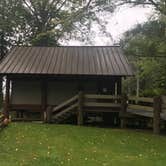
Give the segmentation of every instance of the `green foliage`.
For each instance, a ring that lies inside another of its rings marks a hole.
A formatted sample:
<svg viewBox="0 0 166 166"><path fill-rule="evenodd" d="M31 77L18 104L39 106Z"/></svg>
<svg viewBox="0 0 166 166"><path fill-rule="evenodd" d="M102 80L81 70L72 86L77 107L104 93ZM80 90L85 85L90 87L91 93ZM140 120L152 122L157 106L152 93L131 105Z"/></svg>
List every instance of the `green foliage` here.
<svg viewBox="0 0 166 166"><path fill-rule="evenodd" d="M152 89L148 88L146 89L141 92L141 96L149 97L156 96L163 94L166 94L166 90L165 89L157 88Z"/></svg>
<svg viewBox="0 0 166 166"><path fill-rule="evenodd" d="M166 16L166 1L164 0L115 0L116 4L116 5L120 6L119 5L129 4L127 5L138 6L138 5L145 6L152 6L158 13Z"/></svg>
<svg viewBox="0 0 166 166"><path fill-rule="evenodd" d="M115 166L119 165L122 166L163 166L166 162L166 138L161 136L156 136L152 134L146 133L137 132L129 130L111 129L106 129L91 127L85 127L65 125L54 125L31 123L11 123L7 128L0 133L0 165L3 166L50 166Z"/></svg>
<svg viewBox="0 0 166 166"><path fill-rule="evenodd" d="M17 39L16 34L18 30L21 25L19 12L16 11L18 11L20 6L20 2L17 0L3 0L1 1L0 2L0 50L1 48L0 53L2 59L5 54L6 54L7 50L7 48L12 47L10 46L17 43ZM18 24L20 25L18 28ZM11 37L13 38L10 38Z"/></svg>
<svg viewBox="0 0 166 166"><path fill-rule="evenodd" d="M57 46L58 44L54 37L54 33L52 32L49 32L45 33L41 33L36 36L36 38L32 39L31 44L34 46Z"/></svg>
<svg viewBox="0 0 166 166"><path fill-rule="evenodd" d="M166 22L161 21L163 20L157 19L159 20L153 20L143 24L144 25L139 25L137 26L133 29L125 33L124 39L120 42L125 50L125 52L129 57L129 58L136 67L139 72L140 84L140 91L141 95L147 96L151 96L155 95L164 94L166 93L165 89L166 89L166 56ZM125 86L127 86L127 84L132 87L136 86L136 77L135 79L131 81L125 82ZM129 90L135 94L135 91L133 87L133 90Z"/></svg>
<svg viewBox="0 0 166 166"><path fill-rule="evenodd" d="M67 39L71 37L75 37L83 35L85 38L89 32L90 27L92 22L98 18L97 13L99 12L106 11L113 12L114 7L112 1L104 0L98 0L94 1L90 0L66 0L62 1L58 0L4 0L0 2L0 25L1 41L4 40L1 47L3 51L10 47L12 45L25 45L50 46L59 45L59 41L63 39Z"/></svg>
<svg viewBox="0 0 166 166"><path fill-rule="evenodd" d="M165 44L166 38L166 30L165 32L166 26L166 22L165 22L158 20L153 20L142 25L138 25L133 29L125 33L125 38L122 42L123 47L126 48L126 52L128 55L147 56L157 56L166 53L166 48Z"/></svg>

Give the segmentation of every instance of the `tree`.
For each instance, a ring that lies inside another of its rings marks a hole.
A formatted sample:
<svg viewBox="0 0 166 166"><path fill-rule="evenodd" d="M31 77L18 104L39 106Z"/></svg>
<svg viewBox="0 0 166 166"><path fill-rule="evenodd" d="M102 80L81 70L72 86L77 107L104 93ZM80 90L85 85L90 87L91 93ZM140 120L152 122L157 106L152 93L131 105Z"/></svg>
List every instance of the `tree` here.
<svg viewBox="0 0 166 166"><path fill-rule="evenodd" d="M7 51L7 48L12 47L10 46L16 43L17 43L17 39L18 37L16 36L17 30L18 30L20 25L21 25L19 19L19 14L18 9L19 11L20 5L21 5L19 1L15 0L2 0L4 1L0 1L0 60L4 57ZM19 23L19 27L18 25Z"/></svg>
<svg viewBox="0 0 166 166"><path fill-rule="evenodd" d="M142 95L149 95L160 94L166 92L166 70L165 65L166 67L166 60L165 62L166 56L166 30L165 32L166 27L166 23L161 20L152 20L142 25L138 25L134 28L125 33L124 38L121 42L126 53L129 57L132 62L136 65L139 70L140 84L141 91ZM136 81L131 80L127 82L132 88L131 84L136 87ZM135 93L133 88L131 91Z"/></svg>
<svg viewBox="0 0 166 166"><path fill-rule="evenodd" d="M5 44L5 48L3 50L8 47L12 42L12 45L42 45L40 46L49 45L59 45L59 41L62 39L67 38L71 36L74 37L79 34L86 36L86 33L88 33L92 22L98 18L97 13L104 11L113 11L114 7L110 0L95 0L97 1L89 0L16 0L5 0L2 2L1 0L1 7L0 11L1 15L5 15L5 20L1 19L0 22L1 25L5 25L5 21L10 25L3 27L3 34L8 28L9 35L5 34L3 36L13 41ZM3 11L7 13L3 14ZM15 24L9 24L14 23Z"/></svg>
<svg viewBox="0 0 166 166"><path fill-rule="evenodd" d="M135 6L141 5L146 6L150 6L154 7L155 10L159 12L159 13L165 15L166 17L166 1L164 0L115 0L117 6L127 4Z"/></svg>

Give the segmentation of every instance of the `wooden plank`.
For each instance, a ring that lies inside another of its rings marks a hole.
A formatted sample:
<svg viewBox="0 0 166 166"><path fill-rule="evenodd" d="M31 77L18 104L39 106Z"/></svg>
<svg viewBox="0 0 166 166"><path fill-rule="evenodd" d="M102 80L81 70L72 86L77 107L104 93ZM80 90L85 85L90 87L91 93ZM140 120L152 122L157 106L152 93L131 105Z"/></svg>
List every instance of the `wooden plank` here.
<svg viewBox="0 0 166 166"><path fill-rule="evenodd" d="M44 79L41 83L41 103L43 113L45 110L46 112L47 102L47 83Z"/></svg>
<svg viewBox="0 0 166 166"><path fill-rule="evenodd" d="M43 122L44 120L44 113L46 112L47 104L47 81L46 80L42 80L41 83L41 102L42 112L43 112L41 116L42 116Z"/></svg>
<svg viewBox="0 0 166 166"><path fill-rule="evenodd" d="M71 103L72 102L73 102L78 99L78 95L75 95L75 96L66 101L54 108L53 109L53 113L57 111L67 105Z"/></svg>
<svg viewBox="0 0 166 166"><path fill-rule="evenodd" d="M121 104L121 110L119 115L121 116L120 120L120 124L121 128L125 128L127 123L127 119L123 116L126 114L127 110L127 101L128 99L127 95L125 95L122 97Z"/></svg>
<svg viewBox="0 0 166 166"><path fill-rule="evenodd" d="M11 120L16 122L19 121L24 121L28 122L35 121L41 121L41 119L35 119L37 118L32 119L28 118L29 119L21 118L14 118Z"/></svg>
<svg viewBox="0 0 166 166"><path fill-rule="evenodd" d="M74 108L78 107L78 103L77 103L75 104L74 104L64 110L57 114L53 116L53 119L57 119L58 118L69 111L73 110Z"/></svg>
<svg viewBox="0 0 166 166"><path fill-rule="evenodd" d="M141 97L137 98L139 97L134 96L130 96L128 97L129 101L131 100L143 102L153 103L153 98Z"/></svg>
<svg viewBox="0 0 166 166"><path fill-rule="evenodd" d="M91 94L87 94L83 96L86 98L84 99L114 99L117 100L122 98L120 96L106 95L101 95Z"/></svg>
<svg viewBox="0 0 166 166"><path fill-rule="evenodd" d="M41 105L37 105L31 104L33 105L29 104L10 104L10 107L11 111L14 110L20 110L33 111L38 111L36 110L41 111L42 108Z"/></svg>
<svg viewBox="0 0 166 166"><path fill-rule="evenodd" d="M79 93L78 102L78 108L77 121L78 126L79 125L83 125L83 92L80 91Z"/></svg>
<svg viewBox="0 0 166 166"><path fill-rule="evenodd" d="M120 108L121 106L121 104L111 103L106 103L92 102L85 102L84 105L86 107L107 107L116 108Z"/></svg>
<svg viewBox="0 0 166 166"><path fill-rule="evenodd" d="M106 108L95 109L89 108L91 109L85 108L84 107L84 112L98 113L111 113L109 112L113 113L117 112L116 113L120 112L120 109L111 108L105 109Z"/></svg>
<svg viewBox="0 0 166 166"><path fill-rule="evenodd" d="M135 115L142 116L142 117L140 118L145 117L153 118L153 111L137 110L135 110L131 109L133 110L128 109L127 112Z"/></svg>
<svg viewBox="0 0 166 166"><path fill-rule="evenodd" d="M159 134L160 132L160 120L161 106L161 97L155 97L154 100L154 107L153 122L153 133L155 134Z"/></svg>
<svg viewBox="0 0 166 166"><path fill-rule="evenodd" d="M120 95L122 94L122 78L120 76L117 81L117 94Z"/></svg>
<svg viewBox="0 0 166 166"><path fill-rule="evenodd" d="M141 110L148 111L153 111L153 107L148 106L144 106L140 105L129 104L128 107L128 109L133 110L140 110L143 111Z"/></svg>
<svg viewBox="0 0 166 166"><path fill-rule="evenodd" d="M50 106L51 107L47 107L47 109L45 113L44 121L47 123L51 123L52 121L52 107Z"/></svg>

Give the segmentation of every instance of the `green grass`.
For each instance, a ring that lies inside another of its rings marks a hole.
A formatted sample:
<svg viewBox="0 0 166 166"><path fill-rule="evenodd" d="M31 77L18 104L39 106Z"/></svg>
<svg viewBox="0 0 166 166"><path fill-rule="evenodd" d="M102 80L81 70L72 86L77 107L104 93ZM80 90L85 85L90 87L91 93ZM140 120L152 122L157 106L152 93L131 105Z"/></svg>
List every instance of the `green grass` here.
<svg viewBox="0 0 166 166"><path fill-rule="evenodd" d="M144 133L127 130L113 129L106 129L91 127L82 127L66 125L54 125L31 123L13 123L8 127L0 132L0 166L59 166L63 165L66 166L162 166L166 165L166 137L162 136L156 136L149 133Z"/></svg>

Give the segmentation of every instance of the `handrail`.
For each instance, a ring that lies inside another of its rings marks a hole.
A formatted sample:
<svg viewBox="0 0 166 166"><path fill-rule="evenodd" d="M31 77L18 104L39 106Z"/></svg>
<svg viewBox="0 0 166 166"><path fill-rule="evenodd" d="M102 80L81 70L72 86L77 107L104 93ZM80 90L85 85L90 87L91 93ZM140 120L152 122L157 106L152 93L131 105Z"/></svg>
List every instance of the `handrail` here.
<svg viewBox="0 0 166 166"><path fill-rule="evenodd" d="M52 113L56 112L60 109L61 109L71 103L78 99L78 95L75 95L75 96L71 98L57 106L53 108Z"/></svg>
<svg viewBox="0 0 166 166"><path fill-rule="evenodd" d="M129 101L133 100L131 101L138 101L142 102L153 103L154 101L154 99L153 98L145 97L139 97L133 96L129 96L128 99Z"/></svg>
<svg viewBox="0 0 166 166"><path fill-rule="evenodd" d="M124 104L125 105L126 105L124 109L142 110L147 111L153 111L154 100L153 98L145 97L141 97L129 96L128 98L124 96L114 95L95 94L83 94L83 98L82 107L91 107L96 108L94 107L103 108L118 108L122 109ZM78 100L79 102L79 93L71 98L57 106L52 109L52 112L53 114L57 112L61 113L61 109L63 113L65 110L70 111L70 107L71 109L74 107L78 107L79 105ZM134 103L130 102L130 101L137 101ZM137 102L141 102L142 103L137 103ZM129 102L128 104L127 101L129 101ZM124 99L124 103L123 101Z"/></svg>
<svg viewBox="0 0 166 166"><path fill-rule="evenodd" d="M86 98L84 99L115 99L116 100L121 99L121 96L105 95L97 94L87 94L83 96Z"/></svg>
<svg viewBox="0 0 166 166"><path fill-rule="evenodd" d="M152 112L153 111L153 107L149 106L145 106L134 104L129 104L128 107L128 109L137 110L150 111Z"/></svg>
<svg viewBox="0 0 166 166"><path fill-rule="evenodd" d="M54 116L56 116L56 118L57 118L61 116L63 114L67 112L72 110L78 106L78 103L76 103L74 104L69 107L65 109L61 112Z"/></svg>
<svg viewBox="0 0 166 166"><path fill-rule="evenodd" d="M84 106L89 107L107 107L120 108L121 104L115 103L107 103L93 102L86 102L85 101Z"/></svg>

